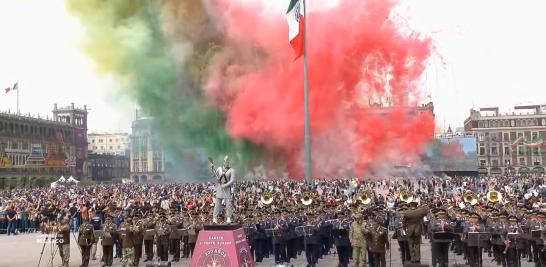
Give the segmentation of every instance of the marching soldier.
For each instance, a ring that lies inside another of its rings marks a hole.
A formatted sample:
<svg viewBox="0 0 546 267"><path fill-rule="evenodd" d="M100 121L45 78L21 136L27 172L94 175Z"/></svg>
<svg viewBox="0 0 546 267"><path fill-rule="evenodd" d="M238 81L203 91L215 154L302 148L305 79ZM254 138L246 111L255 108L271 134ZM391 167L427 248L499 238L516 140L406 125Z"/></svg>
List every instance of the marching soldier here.
<svg viewBox="0 0 546 267"><path fill-rule="evenodd" d="M410 256L409 249L405 227L403 221L403 220L400 215L407 210L407 206L401 205L402 206L398 209L398 213L395 214L395 219L394 217L395 225L395 230L393 235L392 238L397 240L399 247L401 259L401 262L404 263L407 261L410 261Z"/></svg>
<svg viewBox="0 0 546 267"><path fill-rule="evenodd" d="M315 229L311 235L306 235L304 238L306 259L309 267L315 267L318 261L319 245L318 229ZM318 221L315 219L314 214L310 214L309 217L308 225L315 226L317 225Z"/></svg>
<svg viewBox="0 0 546 267"><path fill-rule="evenodd" d="M431 237L431 248L433 252L433 266L436 266L436 264L441 267L448 267L449 257L448 259L450 240L440 239L436 239L434 233L449 233L453 231L450 222L447 217L447 211L444 209L437 209L435 214L435 218L430 223L430 231L433 233Z"/></svg>
<svg viewBox="0 0 546 267"><path fill-rule="evenodd" d="M144 246L146 257L144 261L145 262L153 260L153 247L155 232L154 228L156 228L152 219L146 219L143 224L144 224L145 229L143 237Z"/></svg>
<svg viewBox="0 0 546 267"><path fill-rule="evenodd" d="M133 267L135 259L134 240L134 232L133 234L134 228L132 218L128 217L122 224L119 229L121 241L122 251L122 267Z"/></svg>
<svg viewBox="0 0 546 267"><path fill-rule="evenodd" d="M369 248L371 253L373 253L373 258L375 262L374 266L381 267L386 267L386 259L385 254L387 249L388 251L390 248L388 237L388 230L383 226L381 221L376 219L373 223L372 229L365 231L369 237L369 241L370 243Z"/></svg>
<svg viewBox="0 0 546 267"><path fill-rule="evenodd" d="M508 219L508 225L505 240L506 247L503 253L506 254L507 264L509 266L521 266L521 252L519 247L517 243L521 237L521 233L522 233L521 229L518 224L518 219L514 216L510 216Z"/></svg>
<svg viewBox="0 0 546 267"><path fill-rule="evenodd" d="M173 217L170 221L169 228L170 226L170 231L169 238L171 242L172 246L173 256L173 262L178 262L180 259L180 244L182 237L181 233L177 230L182 227L181 221L176 217Z"/></svg>
<svg viewBox="0 0 546 267"><path fill-rule="evenodd" d="M105 218L105 223L103 226L102 230L103 230L102 234L101 239L103 254L103 258L104 262L103 266L112 266L113 260L113 249L114 241L113 236L117 234L117 227L112 221L110 217Z"/></svg>
<svg viewBox="0 0 546 267"><path fill-rule="evenodd" d="M70 228L69 224L70 220L67 216L63 220L61 225L56 229L58 232L57 241L59 248L59 253L61 257L62 261L62 267L68 267L69 265L70 249Z"/></svg>
<svg viewBox="0 0 546 267"><path fill-rule="evenodd" d="M368 263L367 248L367 244L366 239L364 235L364 229L365 225L363 223L363 218L361 214L357 214L355 217L355 221L351 224L349 235L350 242L353 248L353 259L355 263L355 266L360 266L360 262L365 267Z"/></svg>
<svg viewBox="0 0 546 267"><path fill-rule="evenodd" d="M168 226L165 221L165 217L161 216L159 222L156 226L155 230L156 234L156 242L157 254L161 261L168 261L168 252L169 244L168 239L170 232L169 224Z"/></svg>
<svg viewBox="0 0 546 267"><path fill-rule="evenodd" d="M144 230L143 225L143 221L140 219L138 219L133 230L134 230L133 234L134 238L134 246L135 254L134 263L137 267L142 257L142 249Z"/></svg>
<svg viewBox="0 0 546 267"><path fill-rule="evenodd" d="M467 259L470 266L474 267L478 266L482 266L482 251L481 244L477 243L478 244L473 244L467 243ZM476 213L472 213L469 217L469 221L466 226L464 231L466 234L483 232L485 231L485 227L481 221L481 217Z"/></svg>
<svg viewBox="0 0 546 267"><path fill-rule="evenodd" d="M78 244L79 244L81 248L82 258L82 263L79 267L84 267L88 266L90 258L91 247L92 245L95 241L93 226L90 224L88 219L84 217L83 222L79 229Z"/></svg>
<svg viewBox="0 0 546 267"><path fill-rule="evenodd" d="M429 212L428 208L424 207L420 208L417 207L418 204L416 200L413 200L410 204L410 209L406 211L402 214L404 220L408 242L411 261L413 263L420 263L420 251L421 237L423 233L423 219Z"/></svg>
<svg viewBox="0 0 546 267"><path fill-rule="evenodd" d="M346 218L345 214L339 214L338 218L340 222L332 231L333 233L334 241L338 255L339 261L339 267L347 267L349 263L350 255L351 251L351 244L349 238L349 230L351 226L351 222Z"/></svg>

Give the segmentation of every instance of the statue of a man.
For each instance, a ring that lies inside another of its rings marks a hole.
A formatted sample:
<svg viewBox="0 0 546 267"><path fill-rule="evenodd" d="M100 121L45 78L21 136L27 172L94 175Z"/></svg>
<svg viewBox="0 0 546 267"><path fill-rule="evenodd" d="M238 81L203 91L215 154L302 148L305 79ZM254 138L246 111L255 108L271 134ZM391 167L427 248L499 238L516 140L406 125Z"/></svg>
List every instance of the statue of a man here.
<svg viewBox="0 0 546 267"><path fill-rule="evenodd" d="M213 214L213 223L218 223L218 216L221 211L222 205L222 200L224 200L226 208L226 222L231 224L232 210L232 200L231 187L235 180L234 169L230 167L230 163L227 154L224 159L223 166L219 167L216 170L213 163L211 163L211 170L214 174L217 179L215 203Z"/></svg>

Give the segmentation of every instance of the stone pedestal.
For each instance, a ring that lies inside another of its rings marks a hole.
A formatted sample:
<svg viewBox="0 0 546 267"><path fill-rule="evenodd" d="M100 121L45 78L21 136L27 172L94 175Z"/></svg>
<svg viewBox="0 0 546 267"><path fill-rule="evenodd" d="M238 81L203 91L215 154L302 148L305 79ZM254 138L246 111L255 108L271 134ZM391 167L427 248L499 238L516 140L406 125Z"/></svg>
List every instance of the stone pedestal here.
<svg viewBox="0 0 546 267"><path fill-rule="evenodd" d="M240 225L207 225L199 233L190 265L190 267L255 267L255 263L248 244L244 230Z"/></svg>

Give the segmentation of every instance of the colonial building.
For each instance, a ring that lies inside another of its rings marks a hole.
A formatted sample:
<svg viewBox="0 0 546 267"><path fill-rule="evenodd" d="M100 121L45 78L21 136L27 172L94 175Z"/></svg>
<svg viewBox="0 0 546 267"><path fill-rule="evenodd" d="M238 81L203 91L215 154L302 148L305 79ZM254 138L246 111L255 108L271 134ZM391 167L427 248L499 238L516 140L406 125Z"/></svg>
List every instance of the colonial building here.
<svg viewBox="0 0 546 267"><path fill-rule="evenodd" d="M157 134L152 127L153 118L140 113L137 110L132 126L130 160L130 173L131 177L134 182L147 182L160 181L165 179L165 162L164 152Z"/></svg>
<svg viewBox="0 0 546 267"><path fill-rule="evenodd" d="M514 111L508 114L501 114L498 107L486 108L480 108L479 111L472 109L469 116L464 123L465 132L476 137L477 141L477 146L479 166L479 172L483 174L499 175L502 174L517 174L544 173L546 158L544 140L546 133L546 113L545 106L541 105L531 105L529 106L515 106Z"/></svg>
<svg viewBox="0 0 546 267"><path fill-rule="evenodd" d="M129 157L122 155L107 154L103 154L89 153L88 156L88 177L92 180L98 182L122 182L122 179L129 178Z"/></svg>
<svg viewBox="0 0 546 267"><path fill-rule="evenodd" d="M129 156L130 137L128 133L90 133L88 136L89 145L88 143L88 150L91 153L100 154L104 154Z"/></svg>
<svg viewBox="0 0 546 267"><path fill-rule="evenodd" d="M71 175L79 179L86 177L85 162L87 154L87 107L77 108L73 105L60 108L55 104L53 112L53 118L48 117L44 118L6 113L0 113L0 188L22 186L46 185L50 181L56 180L62 175L67 176Z"/></svg>

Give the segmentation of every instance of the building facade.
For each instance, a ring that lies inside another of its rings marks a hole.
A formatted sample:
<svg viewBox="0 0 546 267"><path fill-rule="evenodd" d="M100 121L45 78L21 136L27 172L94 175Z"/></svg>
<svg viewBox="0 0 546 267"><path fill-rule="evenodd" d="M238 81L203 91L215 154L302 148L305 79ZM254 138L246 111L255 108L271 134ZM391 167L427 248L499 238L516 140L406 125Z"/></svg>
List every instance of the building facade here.
<svg viewBox="0 0 546 267"><path fill-rule="evenodd" d="M105 154L116 155L129 156L130 144L130 137L128 133L90 133L88 136L88 152L96 154Z"/></svg>
<svg viewBox="0 0 546 267"><path fill-rule="evenodd" d="M465 134L474 136L477 141L477 146L479 170L479 174L486 174L490 175L544 173L545 169L546 156L545 152L546 148L543 142L546 135L546 113L545 106L539 105L531 105L529 106L517 106L513 109L516 111L509 114L501 114L498 107L488 108L482 108L479 110L471 110L470 115L464 122Z"/></svg>
<svg viewBox="0 0 546 267"><path fill-rule="evenodd" d="M88 177L92 180L98 182L122 182L122 179L126 179L130 177L129 172L129 157L124 155L103 154L90 153L88 156Z"/></svg>
<svg viewBox="0 0 546 267"><path fill-rule="evenodd" d="M0 113L0 188L23 186L34 186L45 185L50 181L58 179L61 175L68 176L73 176L80 179L86 175L85 162L87 154L87 111L86 107L76 108L73 103L70 107L58 108L56 104L53 111L53 118L44 118L27 116L9 113Z"/></svg>
<svg viewBox="0 0 546 267"><path fill-rule="evenodd" d="M148 182L161 181L165 179L165 159L164 152L157 134L152 127L153 118L140 114L137 110L135 118L132 124L131 144L130 155L130 175L133 182Z"/></svg>

